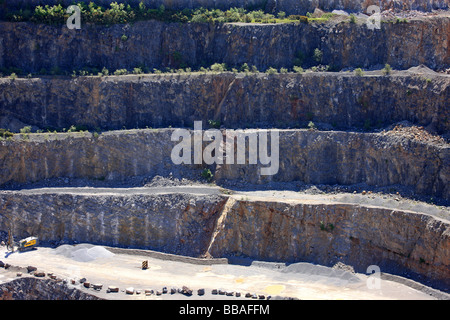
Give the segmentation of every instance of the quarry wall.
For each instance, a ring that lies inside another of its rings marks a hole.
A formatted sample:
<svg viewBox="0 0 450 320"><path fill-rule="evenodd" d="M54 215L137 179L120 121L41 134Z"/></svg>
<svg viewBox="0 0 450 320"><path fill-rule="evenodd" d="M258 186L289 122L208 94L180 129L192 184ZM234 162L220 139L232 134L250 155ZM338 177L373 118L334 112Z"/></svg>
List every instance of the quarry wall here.
<svg viewBox="0 0 450 320"><path fill-rule="evenodd" d="M1 185L34 182L57 177L100 179L110 181L120 181L132 176L155 175L167 176L170 172L181 178L194 176L198 179L203 168L211 168L216 181L234 181L253 184L264 184L271 181L280 182L300 181L310 184L338 184L345 185L363 183L373 186L401 185L412 189L418 194L430 195L450 200L449 178L450 174L448 145L436 145L412 141L405 138L374 133L370 134L350 132L333 131L327 132L303 130L279 130L279 167L276 175L262 175L261 168L269 166L260 164L248 164L248 142L246 154L247 164L219 164L207 166L206 164L174 164L171 157L172 151L179 142L170 140L174 129L146 129L139 130L105 132L98 136L88 132L76 133L49 133L24 135L19 134L10 139L0 140L0 164L2 168L0 175ZM236 159L237 142L232 156Z"/></svg>
<svg viewBox="0 0 450 320"><path fill-rule="evenodd" d="M131 24L122 24L107 26L85 24L80 30L71 30L66 27L41 24L0 22L0 67L20 69L24 73L58 70L63 71L81 70L86 67L94 67L101 71L103 67L109 69L111 73L117 69L127 68L131 70L139 66L145 66L148 70L185 67L197 68L201 66L208 67L215 63L224 63L231 67L239 68L245 63L256 66L259 70L264 71L269 67L282 68L292 68L295 60L300 53L307 60L311 60L315 49L320 49L323 53L321 63L333 69L383 67L387 62L393 69L408 69L422 64L434 70L445 70L450 64L449 42L450 28L450 18L437 16L432 18L411 20L407 23L381 23L381 29L370 30L365 23L357 24L345 22L328 25L318 24L219 24L197 23L167 23L156 21L142 21Z"/></svg>
<svg viewBox="0 0 450 320"><path fill-rule="evenodd" d="M19 191L2 191L0 195L0 203L3 213L0 217L0 230L7 230L12 223L15 237L37 236L43 241L87 242L96 244L151 249L180 255L226 257L238 255L260 260L289 262L308 261L330 266L340 262L354 266L355 271L365 273L368 266L377 265L385 272L416 278L448 290L450 276L449 271L450 229L448 221L438 219L428 215L405 211L346 204L300 203L295 201L245 200L231 196L199 196L184 194L150 195L125 195L118 192L113 195L65 194L50 193L25 194Z"/></svg>
<svg viewBox="0 0 450 320"><path fill-rule="evenodd" d="M343 129L356 128L371 130L405 120L444 133L450 130L450 111L447 104L450 99L450 76L417 69L386 76L368 73L362 77L356 77L351 73L263 74L225 73L217 74L135 75L107 77L44 77L29 79L0 79L0 117L14 118L25 124L42 128L68 128L73 125L94 129L152 128L173 126L192 127L194 122L202 120L206 126L210 119L230 128L275 127L281 128L294 127L306 127L309 121L327 124L329 129ZM8 128L17 132L19 128Z"/></svg>

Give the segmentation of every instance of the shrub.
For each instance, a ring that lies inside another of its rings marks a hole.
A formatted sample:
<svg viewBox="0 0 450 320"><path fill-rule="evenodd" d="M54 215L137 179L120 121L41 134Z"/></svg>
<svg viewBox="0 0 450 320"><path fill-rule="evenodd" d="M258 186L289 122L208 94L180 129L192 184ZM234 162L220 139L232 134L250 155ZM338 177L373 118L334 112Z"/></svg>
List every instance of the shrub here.
<svg viewBox="0 0 450 320"><path fill-rule="evenodd" d="M252 22L252 18L251 15L247 14L245 16L244 14L243 21L243 22L247 23L251 23Z"/></svg>
<svg viewBox="0 0 450 320"><path fill-rule="evenodd" d="M282 11L280 11L277 15L278 19L285 19L286 15L286 13Z"/></svg>
<svg viewBox="0 0 450 320"><path fill-rule="evenodd" d="M250 71L249 67L247 63L245 63L241 66L240 71L242 72L246 72L246 73Z"/></svg>
<svg viewBox="0 0 450 320"><path fill-rule="evenodd" d="M354 71L356 76L363 76L364 74L363 70L360 68L356 68Z"/></svg>
<svg viewBox="0 0 450 320"><path fill-rule="evenodd" d="M216 63L212 65L211 64L210 70L214 72L225 72L226 70L226 65L225 63L219 64L220 63Z"/></svg>
<svg viewBox="0 0 450 320"><path fill-rule="evenodd" d="M108 76L109 74L109 70L105 67L104 66L101 72L103 76Z"/></svg>
<svg viewBox="0 0 450 320"><path fill-rule="evenodd" d="M321 63L322 61L323 56L323 52L320 49L316 48L313 53L313 58L317 63Z"/></svg>
<svg viewBox="0 0 450 320"><path fill-rule="evenodd" d="M218 128L216 129L220 128L221 123L220 120L215 121L213 120L208 120L208 123L211 128Z"/></svg>
<svg viewBox="0 0 450 320"><path fill-rule="evenodd" d="M308 18L307 16L295 15L291 15L287 17L289 18L287 19L292 20L297 20L301 22L302 23L308 23L309 21L308 22Z"/></svg>
<svg viewBox="0 0 450 320"><path fill-rule="evenodd" d="M142 74L143 72L141 68L137 67L138 68L134 68L132 73L135 74Z"/></svg>
<svg viewBox="0 0 450 320"><path fill-rule="evenodd" d="M354 14L350 14L350 23L356 23L357 19L355 15Z"/></svg>
<svg viewBox="0 0 450 320"><path fill-rule="evenodd" d="M11 137L15 134L12 133L7 129L0 128L0 137L5 138Z"/></svg>
<svg viewBox="0 0 450 320"><path fill-rule="evenodd" d="M31 126L26 126L20 129L20 133L31 133Z"/></svg>
<svg viewBox="0 0 450 320"><path fill-rule="evenodd" d="M17 74L13 72L14 73L11 73L9 77L11 78L9 79L15 80L17 78Z"/></svg>
<svg viewBox="0 0 450 320"><path fill-rule="evenodd" d="M253 11L251 14L254 20L258 20L260 21L265 17L265 13L261 10L256 10L258 11Z"/></svg>
<svg viewBox="0 0 450 320"><path fill-rule="evenodd" d="M69 132L79 132L86 131L89 129L86 126L82 125L73 125L66 131Z"/></svg>
<svg viewBox="0 0 450 320"><path fill-rule="evenodd" d="M309 121L308 125L308 129L311 130L316 130L317 128L313 122L311 121Z"/></svg>
<svg viewBox="0 0 450 320"><path fill-rule="evenodd" d="M90 23L110 25L117 24L131 23L136 21L154 19L166 22L178 22L185 23L189 22L204 23L249 22L277 23L276 18L283 20L286 18L286 13L282 11L278 12L276 17L272 14L259 10L248 11L243 8L231 8L225 11L218 9L212 9L200 8L193 10L186 8L182 10L167 9L162 5L157 9L149 9L142 1L137 5L131 5L124 3L111 2L106 8L92 2L88 4L84 2L77 3L84 21ZM27 5L25 9L17 9L11 10L4 16L10 21L32 21L37 23L58 24L64 24L69 16L65 8L60 4L49 6L51 5L37 6L32 10L28 9ZM294 15L290 15L287 19L298 21L301 23L309 23L308 16ZM126 36L122 38L126 42Z"/></svg>
<svg viewBox="0 0 450 320"><path fill-rule="evenodd" d="M204 169L201 174L202 177L208 181L211 181L213 179L213 175L210 169Z"/></svg>
<svg viewBox="0 0 450 320"><path fill-rule="evenodd" d="M302 67L298 66L294 66L293 68L294 72L299 73L303 73L304 71Z"/></svg>
<svg viewBox="0 0 450 320"><path fill-rule="evenodd" d="M268 74L274 74L278 73L277 69L270 67L266 70L267 75Z"/></svg>
<svg viewBox="0 0 450 320"><path fill-rule="evenodd" d="M395 24L396 23L406 23L409 21L405 18L403 19L399 18L396 18Z"/></svg>
<svg viewBox="0 0 450 320"><path fill-rule="evenodd" d="M320 221L320 229L323 231L332 232L334 228L334 225L331 223L326 224L322 221Z"/></svg>
<svg viewBox="0 0 450 320"><path fill-rule="evenodd" d="M114 75L124 75L128 74L128 71L125 69L117 69L114 73Z"/></svg>
<svg viewBox="0 0 450 320"><path fill-rule="evenodd" d="M389 64L385 64L385 66L382 70L383 74L385 75L389 75L391 73L392 69L390 65Z"/></svg>
<svg viewBox="0 0 450 320"><path fill-rule="evenodd" d="M300 19L299 19L301 23L304 23L308 24L309 22L309 21L308 17L304 16L300 16Z"/></svg>
<svg viewBox="0 0 450 320"><path fill-rule="evenodd" d="M31 21L41 23L55 24L58 23L64 23L66 19L66 14L65 9L60 4L53 6L45 5L44 7L40 6L36 6L34 13L30 18Z"/></svg>

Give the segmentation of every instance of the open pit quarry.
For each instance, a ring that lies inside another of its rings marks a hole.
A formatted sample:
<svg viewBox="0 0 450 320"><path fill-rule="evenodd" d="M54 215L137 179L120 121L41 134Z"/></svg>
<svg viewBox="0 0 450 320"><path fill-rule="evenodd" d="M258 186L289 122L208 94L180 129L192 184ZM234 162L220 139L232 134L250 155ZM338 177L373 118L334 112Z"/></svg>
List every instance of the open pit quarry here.
<svg viewBox="0 0 450 320"><path fill-rule="evenodd" d="M377 1L384 13L380 29L372 30L363 22L350 23L343 13L326 22L290 23L174 23L154 20L112 25L83 24L80 30L70 30L64 25L0 20L0 129L0 198L0 299L141 300L396 299L450 299L450 15L447 1ZM371 1L307 1L235 1L237 6L260 6L266 12L305 15L315 9L352 11L360 18ZM15 241L32 236L39 237L39 246L27 252L10 252L6 246L10 234ZM149 7L196 8L196 1L144 1ZM266 142L272 162L251 161L251 136L258 140L259 157ZM205 150L215 145L205 138L211 132L221 139L214 150L215 163L206 163ZM180 132L192 139L183 144L184 163L174 162L174 151L180 144ZM115 76L115 69L132 69L143 65L148 72ZM308 61L300 73L292 68L301 51ZM72 71L108 68L109 74L80 75ZM199 68L217 63L227 64L228 70L215 71ZM21 8L20 1L0 1L0 8ZM227 9L233 5L204 1L204 7ZM317 68L308 64L317 50L323 55ZM243 163L230 162L243 154L247 155ZM245 144L239 144L234 134L243 134ZM245 63L256 68L243 71L238 68ZM201 151L204 159L198 163L196 149ZM379 282L373 288L373 269ZM264 174L271 165L276 174ZM399 23L395 17L411 17ZM192 68L178 72L182 65Z"/></svg>

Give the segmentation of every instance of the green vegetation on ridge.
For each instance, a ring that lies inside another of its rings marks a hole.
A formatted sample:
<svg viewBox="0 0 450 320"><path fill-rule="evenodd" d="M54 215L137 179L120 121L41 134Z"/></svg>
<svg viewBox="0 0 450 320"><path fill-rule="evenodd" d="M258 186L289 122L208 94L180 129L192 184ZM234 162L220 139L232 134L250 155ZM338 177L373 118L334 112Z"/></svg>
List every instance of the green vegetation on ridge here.
<svg viewBox="0 0 450 320"><path fill-rule="evenodd" d="M179 22L183 23L190 22L223 23L231 22L254 23L307 23L310 21L316 21L321 22L326 21L334 15L330 13L320 18L316 18L298 15L286 16L285 12L280 12L276 15L266 13L262 10L255 10L249 11L243 8L231 8L225 11L218 9L208 9L202 8L177 10L167 9L162 5L157 9L147 8L143 1L137 6L132 6L128 4L112 2L108 8L98 5L92 2L88 4L82 2L74 3L80 7L81 13L82 21L86 23L103 24L107 25L116 24L130 23L142 20L157 20L167 22ZM66 22L70 15L62 5L58 4L53 6L48 5L22 9L10 11L5 14L5 20L16 22L23 21L29 21L37 23L58 24L62 24Z"/></svg>

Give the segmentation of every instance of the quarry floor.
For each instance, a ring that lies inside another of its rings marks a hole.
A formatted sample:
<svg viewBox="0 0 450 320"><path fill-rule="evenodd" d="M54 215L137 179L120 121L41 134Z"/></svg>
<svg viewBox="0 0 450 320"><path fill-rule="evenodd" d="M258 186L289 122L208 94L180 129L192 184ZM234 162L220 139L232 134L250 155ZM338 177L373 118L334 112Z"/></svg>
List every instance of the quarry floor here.
<svg viewBox="0 0 450 320"><path fill-rule="evenodd" d="M75 260L68 255L62 255L58 249L42 246L33 251L8 253L4 245L0 250L0 260L15 267L24 268L31 265L46 273L52 273L61 279L79 279L84 278L92 284L99 283L104 287L100 291L84 288L82 284L74 284L77 288L105 299L135 300L188 299L250 299L244 297L246 293L269 295L273 297L291 297L301 299L343 299L348 300L405 299L436 299L426 291L414 289L405 282L381 279L379 289L369 289L368 285L369 275L307 263L299 263L291 264L250 261L246 263L232 264L216 260L215 264L204 264L180 257L175 261L167 255L147 255L145 250L122 249L101 247L109 256L100 256L88 261ZM276 199L280 201L327 202L355 203L423 212L448 220L450 216L448 207L434 205L402 198L399 194L389 195L374 193L358 193L312 194L308 192L263 190L259 191L233 191L231 196L241 199ZM202 195L228 193L228 191L213 185L179 185L173 186L122 188L90 187L62 187L22 189L22 193L115 194L127 194L142 193L146 194L189 193ZM191 297L180 294L145 295L144 289L160 290L165 287L181 288L185 285L195 292ZM0 267L0 284L17 278L17 269L13 268L5 269ZM212 294L212 289L219 289L241 293L241 297ZM140 294L126 294L125 289L130 287L141 290ZM107 286L115 286L120 289L118 293L106 293ZM141 262L148 259L149 269L142 271ZM77 250L78 246L64 245L66 250ZM200 288L205 288L205 295L199 296L196 291ZM94 245L84 244L78 248L88 248ZM33 276L23 272L22 277Z"/></svg>
<svg viewBox="0 0 450 320"><path fill-rule="evenodd" d="M121 249L119 253L99 257L89 261L78 261L58 253L57 249L42 247L23 253L16 252L8 254L5 247L0 247L1 260L15 267L8 269L0 268L0 284L17 278L17 267L25 268L30 265L47 274L52 273L59 278L68 280L85 278L92 284L100 283L104 287L99 291L85 287L77 282L74 286L86 292L108 300L159 300L174 299L178 300L217 299L245 299L245 293L276 297L289 297L304 300L338 299L351 300L391 300L402 299L427 300L435 298L425 293L398 282L381 279L379 288L371 289L368 284L373 283L369 276L307 263L298 263L287 266L279 263L254 262L249 265L215 264L209 265L170 260L136 254L133 250ZM186 296L180 293L170 294L171 287L181 288L186 286L193 290L193 296ZM237 292L241 292L241 297L212 294L212 289ZM162 290L163 287L168 287L170 293L146 295L144 289ZM140 294L126 294L125 289L130 287L141 290ZM120 288L118 293L107 293L108 285ZM148 261L149 270L142 270L141 264L144 259ZM205 295L199 296L196 291L200 288L205 288ZM24 271L20 277L33 277Z"/></svg>

